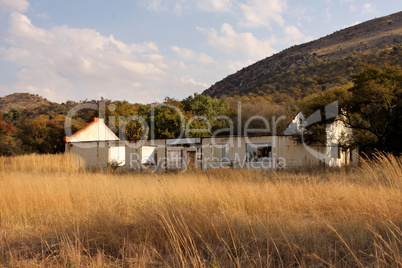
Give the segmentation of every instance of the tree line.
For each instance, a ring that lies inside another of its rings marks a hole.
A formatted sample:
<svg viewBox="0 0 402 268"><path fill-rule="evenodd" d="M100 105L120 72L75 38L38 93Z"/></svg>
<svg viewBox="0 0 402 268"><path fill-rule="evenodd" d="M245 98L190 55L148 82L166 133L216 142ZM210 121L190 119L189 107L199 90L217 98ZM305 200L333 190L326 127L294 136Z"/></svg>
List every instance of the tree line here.
<svg viewBox="0 0 402 268"><path fill-rule="evenodd" d="M367 153L378 150L401 154L402 146L400 139L402 132L402 71L400 67L385 66L381 68L371 65L366 65L361 72L351 76L351 83L338 87L334 87L320 93L311 94L300 100L291 97L278 101L269 96L233 96L219 99L197 94L178 100L167 97L161 105L130 103L126 101L96 100L76 102L70 101L60 104L52 104L48 106L22 110L12 109L8 113L0 114L0 155L14 155L32 153L56 153L64 151L64 122L69 111L78 104L87 103L98 104L105 101L105 110L106 124L114 126L115 133L131 141L138 140L147 132L147 138L176 138L183 130L183 122L186 127L185 132L189 137L202 137L209 136L217 130L229 127L229 121L234 123L234 134L238 134L239 124L243 127L248 119L256 115L269 119L285 115L287 119L279 122L276 130L279 135L297 111L301 110L307 116L335 101L339 102L341 117L345 124L353 129L353 137L347 147L358 147ZM80 130L100 115L98 110L83 109L77 112L72 119L72 132ZM308 142L318 142L324 135L324 122L309 126ZM151 136L148 130L136 120L119 121L118 117L127 119L131 116L141 117L148 127L154 123L155 129ZM265 129L264 121L257 119L248 123L248 128ZM227 135L229 132L221 131L219 135ZM124 129L124 134L118 131ZM108 122L111 118L115 122ZM120 124L126 124L123 128ZM195 129L202 131L191 131Z"/></svg>

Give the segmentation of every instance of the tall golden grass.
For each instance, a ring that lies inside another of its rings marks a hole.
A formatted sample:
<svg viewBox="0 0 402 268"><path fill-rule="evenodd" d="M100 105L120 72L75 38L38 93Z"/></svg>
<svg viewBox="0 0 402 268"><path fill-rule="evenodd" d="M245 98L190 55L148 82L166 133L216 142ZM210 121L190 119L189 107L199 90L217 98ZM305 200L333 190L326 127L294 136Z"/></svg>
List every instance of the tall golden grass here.
<svg viewBox="0 0 402 268"><path fill-rule="evenodd" d="M76 155L72 154L57 154L53 155L49 154L45 155L32 154L30 155L24 155L12 157L6 157L0 156L0 172L4 171L11 172L9 171L22 172L79 172L85 170L85 163L83 159Z"/></svg>
<svg viewBox="0 0 402 268"><path fill-rule="evenodd" d="M130 267L280 267L296 266L363 267L369 266L388 267L402 266L402 172L402 160L391 155L380 154L373 160L365 160L360 168L349 169L269 172L257 172L245 170L223 170L204 172L166 174L102 173L88 173L76 168L74 172L52 168L46 171L41 168L22 171L1 169L0 177L0 263L6 266L35 267L55 266L80 267L97 267L101 266ZM15 158L1 161L19 161Z"/></svg>

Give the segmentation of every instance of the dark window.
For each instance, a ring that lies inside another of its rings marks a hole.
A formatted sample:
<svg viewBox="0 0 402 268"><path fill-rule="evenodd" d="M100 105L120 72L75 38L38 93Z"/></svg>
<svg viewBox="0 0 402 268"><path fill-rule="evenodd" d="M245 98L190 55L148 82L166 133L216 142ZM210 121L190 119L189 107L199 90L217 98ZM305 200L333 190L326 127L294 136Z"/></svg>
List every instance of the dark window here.
<svg viewBox="0 0 402 268"><path fill-rule="evenodd" d="M264 144L253 144L249 143L251 144L247 144L247 149L246 149L248 157L248 161L270 161L272 154L272 148L271 144L268 143Z"/></svg>
<svg viewBox="0 0 402 268"><path fill-rule="evenodd" d="M270 146L265 146L263 147L259 147L257 148L257 152L258 158L272 157L271 156L272 147Z"/></svg>

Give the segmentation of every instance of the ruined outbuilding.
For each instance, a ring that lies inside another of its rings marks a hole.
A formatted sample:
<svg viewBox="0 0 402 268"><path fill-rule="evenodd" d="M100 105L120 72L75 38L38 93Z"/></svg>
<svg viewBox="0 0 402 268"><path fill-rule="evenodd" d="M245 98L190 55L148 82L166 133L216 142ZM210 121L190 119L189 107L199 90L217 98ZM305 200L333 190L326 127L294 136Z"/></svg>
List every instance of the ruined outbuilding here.
<svg viewBox="0 0 402 268"><path fill-rule="evenodd" d="M341 120L334 120L326 125L326 145L309 145L295 142L294 135L303 131L307 122L304 116L300 111L290 122L282 135L272 136L240 136L168 139L142 140L135 142L121 141L106 125L103 119L95 118L94 122L75 134L66 138L66 152L79 155L85 160L87 168L104 168L111 164L116 165L125 170L142 171L147 170L156 171L198 169L207 170L220 168L257 169L293 169L316 166L339 167L353 163L357 163L357 150L343 150L339 145L341 137L350 136L351 130L345 127Z"/></svg>
<svg viewBox="0 0 402 268"><path fill-rule="evenodd" d="M65 149L66 153L70 153L78 155L84 160L87 168L105 168L109 164L114 163L120 166L125 166L125 154L126 142L121 142L117 136L108 127L104 122L104 119L99 118L95 118L93 122L70 137L65 137L66 147Z"/></svg>

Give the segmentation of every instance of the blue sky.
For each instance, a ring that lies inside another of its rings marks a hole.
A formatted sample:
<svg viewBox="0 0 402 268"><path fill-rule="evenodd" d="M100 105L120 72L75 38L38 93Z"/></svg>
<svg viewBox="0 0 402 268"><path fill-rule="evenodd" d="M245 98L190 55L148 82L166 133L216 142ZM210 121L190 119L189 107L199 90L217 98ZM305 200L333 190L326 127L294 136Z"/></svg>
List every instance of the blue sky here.
<svg viewBox="0 0 402 268"><path fill-rule="evenodd" d="M388 0L379 1L361 0L204 0L78 0L0 0L0 96L18 92L27 92L37 94L57 102L71 100L98 99L102 97L114 100L127 100L131 102L149 103L163 100L166 96L182 99L194 93L200 93L216 82L244 67L289 47L325 36L338 30L373 18L391 14L402 10L402 1Z"/></svg>

